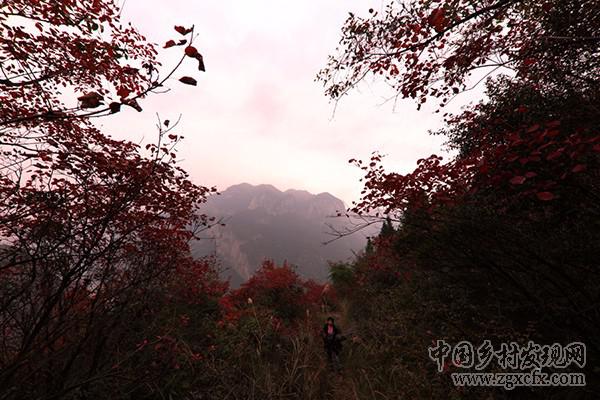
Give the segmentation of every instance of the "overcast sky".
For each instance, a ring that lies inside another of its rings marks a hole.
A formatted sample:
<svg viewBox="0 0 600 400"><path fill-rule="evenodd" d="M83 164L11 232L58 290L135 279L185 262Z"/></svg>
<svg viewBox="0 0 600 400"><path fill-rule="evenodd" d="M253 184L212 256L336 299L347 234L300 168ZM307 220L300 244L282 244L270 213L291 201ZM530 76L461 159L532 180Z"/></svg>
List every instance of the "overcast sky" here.
<svg viewBox="0 0 600 400"><path fill-rule="evenodd" d="M182 121L175 132L186 136L179 150L179 157L194 182L209 186L216 185L222 190L233 184L247 182L252 184L269 183L283 190L291 188L308 190L313 193L330 192L348 204L359 197L361 172L346 161L351 158L368 158L372 151L378 150L388 155L385 165L404 173L414 167L418 158L441 152L443 138L429 136L426 131L440 127L440 114L434 114L431 106L418 111L412 101L400 101L394 110L391 103L380 105L387 94L382 84L366 84L340 102L333 116L333 106L324 95L322 85L314 81L315 75L335 49L340 37L340 29L349 11L365 15L370 7L381 9L382 1L354 0L312 0L308 1L254 0L126 0L123 11L124 20L132 22L150 41L163 45L168 39L181 38L173 29L174 25L195 26L199 35L195 45L204 56L207 73L198 73L194 59L170 82L171 92L143 100L144 112L139 114L131 109L101 121L104 127L116 137L127 137L137 142L154 138L155 112L173 121L182 113ZM165 67L169 67L182 48L162 50ZM198 77L198 87L186 86L175 80L184 75Z"/></svg>

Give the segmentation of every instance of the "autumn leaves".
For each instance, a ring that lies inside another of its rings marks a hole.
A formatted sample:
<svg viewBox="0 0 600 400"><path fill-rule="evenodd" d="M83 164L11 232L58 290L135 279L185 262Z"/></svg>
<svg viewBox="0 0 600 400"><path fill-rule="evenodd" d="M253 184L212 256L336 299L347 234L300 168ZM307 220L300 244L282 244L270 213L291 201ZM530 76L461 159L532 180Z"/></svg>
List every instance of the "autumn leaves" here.
<svg viewBox="0 0 600 400"><path fill-rule="evenodd" d="M190 44L184 49L185 56L198 60L198 70L204 72L205 72L205 67L203 57L194 46L192 46L193 37L193 33L194 27L188 28L181 26L175 26L174 29L179 33L184 36L190 36ZM166 42L163 48L167 49L176 46L182 46L188 43L186 39L182 39L177 42L172 39ZM184 84L196 86L198 81L194 78L189 76L183 76L178 80Z"/></svg>

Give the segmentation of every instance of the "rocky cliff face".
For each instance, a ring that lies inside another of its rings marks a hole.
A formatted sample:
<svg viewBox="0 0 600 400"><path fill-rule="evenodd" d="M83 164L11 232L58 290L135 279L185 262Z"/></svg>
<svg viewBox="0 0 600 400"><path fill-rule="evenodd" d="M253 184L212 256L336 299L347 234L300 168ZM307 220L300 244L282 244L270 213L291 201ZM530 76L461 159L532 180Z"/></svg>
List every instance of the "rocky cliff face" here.
<svg viewBox="0 0 600 400"><path fill-rule="evenodd" d="M354 252L363 248L366 242L365 233L359 233L336 241L327 245L322 244L332 238L330 228L325 224L330 224L340 228L346 220L335 218L336 213L345 209L343 202L327 192L315 195L303 190L288 190L283 192L270 185L258 185L240 184L229 188L217 196L212 196L203 208L203 212L209 215L224 219L226 226L215 228L205 235L212 238L195 243L193 249L194 255L199 256L216 252L225 268L224 276L231 278L231 283L235 286L244 281L256 270L265 258L274 259L278 264L286 260L297 267L299 274L305 277L321 280L326 279L328 271L327 261L345 260L351 258Z"/></svg>

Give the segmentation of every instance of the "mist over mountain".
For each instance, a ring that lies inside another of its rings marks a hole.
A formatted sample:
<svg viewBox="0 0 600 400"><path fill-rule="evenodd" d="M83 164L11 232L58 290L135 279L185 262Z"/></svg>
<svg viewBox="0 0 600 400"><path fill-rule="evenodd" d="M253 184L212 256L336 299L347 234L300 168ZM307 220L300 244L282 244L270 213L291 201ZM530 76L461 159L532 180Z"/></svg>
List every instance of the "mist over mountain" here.
<svg viewBox="0 0 600 400"><path fill-rule="evenodd" d="M327 277L328 272L327 261L349 260L355 252L365 247L367 232L360 232L327 244L322 244L332 239L330 224L339 230L350 223L346 218L336 218L336 212L345 210L345 205L341 200L328 193L322 193L315 195L303 190L293 190L281 191L271 185L252 185L245 183L229 187L219 195L211 196L201 211L211 216L224 219L226 225L213 228L205 236L209 238L193 244L193 256L200 256L216 252L225 268L224 277L230 277L232 286L236 286L250 277L266 257L278 263L285 261L296 266L299 274L304 277L324 281Z"/></svg>

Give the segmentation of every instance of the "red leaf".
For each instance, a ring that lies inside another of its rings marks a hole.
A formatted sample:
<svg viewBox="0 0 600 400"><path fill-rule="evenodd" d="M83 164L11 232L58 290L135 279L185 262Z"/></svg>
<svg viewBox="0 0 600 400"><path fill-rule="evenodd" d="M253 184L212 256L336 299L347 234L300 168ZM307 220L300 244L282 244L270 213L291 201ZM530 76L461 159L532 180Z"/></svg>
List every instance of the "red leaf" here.
<svg viewBox="0 0 600 400"><path fill-rule="evenodd" d="M187 46L185 49L185 54L190 57L195 57L198 53L197 49L195 47L191 46Z"/></svg>
<svg viewBox="0 0 600 400"><path fill-rule="evenodd" d="M190 28L188 29L182 26L175 26L174 29L179 33L183 35L186 35L192 31L192 29Z"/></svg>
<svg viewBox="0 0 600 400"><path fill-rule="evenodd" d="M193 57L196 58L198 61L198 69L203 72L205 72L205 67L202 55L199 53L198 53Z"/></svg>
<svg viewBox="0 0 600 400"><path fill-rule="evenodd" d="M131 92L127 89L125 88L121 88L117 91L117 95L122 98L128 97L130 93Z"/></svg>
<svg viewBox="0 0 600 400"><path fill-rule="evenodd" d="M550 161L555 159L561 156L564 150L561 148L553 152L546 157L546 160Z"/></svg>
<svg viewBox="0 0 600 400"><path fill-rule="evenodd" d="M169 48L175 46L176 44L174 40L171 40L167 41L163 47L164 49Z"/></svg>
<svg viewBox="0 0 600 400"><path fill-rule="evenodd" d="M137 73L138 73L139 70L140 69L129 66L125 66L122 68L122 72L125 74L129 75L133 75Z"/></svg>
<svg viewBox="0 0 600 400"><path fill-rule="evenodd" d="M188 76L183 76L185 77L179 78L180 82L184 83L184 84L196 86L197 85L197 81L193 78Z"/></svg>
<svg viewBox="0 0 600 400"><path fill-rule="evenodd" d="M527 172L525 175L525 177L530 178L532 178L538 175L534 172Z"/></svg>
<svg viewBox="0 0 600 400"><path fill-rule="evenodd" d="M588 167L584 164L578 164L574 166L572 170L573 173L577 173L585 171L587 168Z"/></svg>
<svg viewBox="0 0 600 400"><path fill-rule="evenodd" d="M86 94L79 97L78 98L78 99L81 103L81 108L95 108L101 105L102 104L103 96L96 92L91 92Z"/></svg>
<svg viewBox="0 0 600 400"><path fill-rule="evenodd" d="M550 129L552 130L547 130L545 133L547 137L553 138L559 135L560 133L561 132L557 129Z"/></svg>
<svg viewBox="0 0 600 400"><path fill-rule="evenodd" d="M522 176L514 176L510 181L511 184L515 185L519 185L523 184L526 180L526 177Z"/></svg>
<svg viewBox="0 0 600 400"><path fill-rule="evenodd" d="M553 193L549 192L538 192L537 195L538 199L542 201L550 201L554 199L555 197L555 195Z"/></svg>
<svg viewBox="0 0 600 400"><path fill-rule="evenodd" d="M124 104L131 107L135 109L136 111L141 112L142 110L141 106L139 104L136 99L129 99L127 100L123 100L123 104Z"/></svg>
<svg viewBox="0 0 600 400"><path fill-rule="evenodd" d="M444 9L440 7L441 8L436 8L430 15L428 18L428 22L437 32L441 32L446 24L445 13Z"/></svg>
<svg viewBox="0 0 600 400"><path fill-rule="evenodd" d="M121 103L117 102L111 102L109 105L109 107L112 113L116 113L120 111L121 107Z"/></svg>

